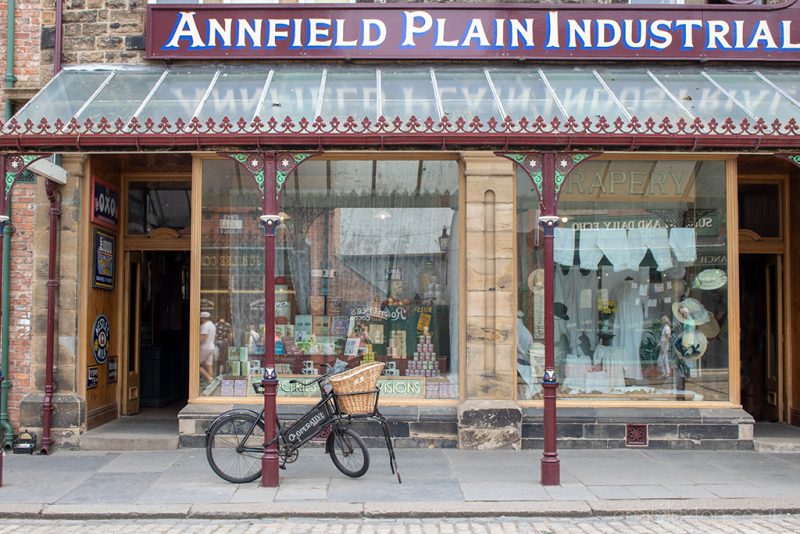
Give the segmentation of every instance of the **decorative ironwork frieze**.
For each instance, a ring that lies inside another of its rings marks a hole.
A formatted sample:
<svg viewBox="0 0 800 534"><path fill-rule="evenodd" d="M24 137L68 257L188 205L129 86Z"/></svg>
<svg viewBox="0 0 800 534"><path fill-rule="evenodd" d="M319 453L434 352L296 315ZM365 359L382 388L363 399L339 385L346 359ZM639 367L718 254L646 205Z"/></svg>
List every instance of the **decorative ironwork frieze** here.
<svg viewBox="0 0 800 534"><path fill-rule="evenodd" d="M775 156L779 158L790 162L794 164L795 166L800 167L800 155L796 154L778 154Z"/></svg>
<svg viewBox="0 0 800 534"><path fill-rule="evenodd" d="M555 198L558 199L563 185L569 172L573 170L578 164L588 158L595 156L596 154L566 153L557 153L556 158L554 172Z"/></svg>
<svg viewBox="0 0 800 534"><path fill-rule="evenodd" d="M289 137L299 144L327 142L357 137L362 144L375 140L382 146L396 144L419 144L448 141L477 145L500 144L504 145L541 143L604 146L686 146L711 148L796 146L800 137L800 122L792 118L784 122L744 119L738 122L730 118L703 120L699 118L690 121L652 118L642 121L636 118L608 120L604 117L579 120L574 118L546 120L540 116L532 120L522 117L518 120L475 117L469 120L460 117L454 120L446 116L439 121L428 117L425 121L412 116L407 119L385 117L357 119L350 115L344 120L333 117L328 120L318 117L312 121L287 117L281 121L274 118L232 121L228 119L200 121L195 118L188 122L178 118L172 122L164 117L161 121L130 119L70 120L51 123L44 119L37 123L29 120L22 123L14 119L0 123L0 146L74 146L78 148L92 146L140 146L142 136L147 138L149 146L184 146L188 145L265 143L263 137Z"/></svg>
<svg viewBox="0 0 800 534"><path fill-rule="evenodd" d="M537 153L498 153L502 156L516 162L531 179L538 193L540 200L543 198L543 168L541 155Z"/></svg>
<svg viewBox="0 0 800 534"><path fill-rule="evenodd" d="M47 156L47 154L11 154L5 155L4 176L4 181L5 185L4 192L4 199L8 199L13 186L30 164Z"/></svg>
<svg viewBox="0 0 800 534"><path fill-rule="evenodd" d="M269 178L274 179L276 195L276 199L280 198L280 194L286 179L302 162L309 158L319 154L319 152L310 152L302 153L282 152L278 153L270 152L253 152L251 153L222 153L221 155L229 157L242 165L255 181L263 198L265 194L265 181ZM267 176L267 172L274 167L274 176ZM274 158L274 166L267 166L268 160Z"/></svg>

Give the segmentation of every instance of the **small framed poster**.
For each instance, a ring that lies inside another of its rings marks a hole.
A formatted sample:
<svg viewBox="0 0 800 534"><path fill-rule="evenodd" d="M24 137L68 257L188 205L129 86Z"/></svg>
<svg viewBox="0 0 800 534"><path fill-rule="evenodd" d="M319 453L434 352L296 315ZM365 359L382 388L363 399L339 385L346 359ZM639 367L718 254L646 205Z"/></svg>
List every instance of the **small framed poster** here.
<svg viewBox="0 0 800 534"><path fill-rule="evenodd" d="M107 290L113 290L114 286L115 254L115 236L98 228L94 228L94 237L93 270L92 287Z"/></svg>
<svg viewBox="0 0 800 534"><path fill-rule="evenodd" d="M91 366L87 368L87 389L91 389L97 387L99 382L99 366Z"/></svg>
<svg viewBox="0 0 800 534"><path fill-rule="evenodd" d="M344 354L346 356L358 356L358 350L360 342L360 338L348 338L345 345Z"/></svg>
<svg viewBox="0 0 800 534"><path fill-rule="evenodd" d="M92 175L91 221L96 224L104 226L113 230L117 229L119 224L120 194L117 187Z"/></svg>
<svg viewBox="0 0 800 534"><path fill-rule="evenodd" d="M118 356L109 356L107 364L107 383L112 384L117 382Z"/></svg>

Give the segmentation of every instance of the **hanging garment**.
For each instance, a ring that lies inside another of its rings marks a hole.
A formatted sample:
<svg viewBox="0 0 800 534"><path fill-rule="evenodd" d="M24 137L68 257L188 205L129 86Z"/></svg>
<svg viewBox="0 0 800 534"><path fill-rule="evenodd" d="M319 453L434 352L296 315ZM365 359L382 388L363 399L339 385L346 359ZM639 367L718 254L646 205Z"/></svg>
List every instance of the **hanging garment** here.
<svg viewBox="0 0 800 534"><path fill-rule="evenodd" d="M593 349L597 342L597 313L596 308L598 280L596 271L590 271L586 274L581 273L579 270L575 269L574 279L575 289L574 309L576 318L576 329L574 339L573 347L579 346L578 340L584 334L589 340L589 349Z"/></svg>
<svg viewBox="0 0 800 534"><path fill-rule="evenodd" d="M628 249L627 230L621 229L608 229L601 232L597 242L598 246L612 265L615 272L619 272L630 268L630 253Z"/></svg>
<svg viewBox="0 0 800 534"><path fill-rule="evenodd" d="M554 236L554 262L566 266L572 266L574 261L575 241L575 231L571 228L556 228Z"/></svg>
<svg viewBox="0 0 800 534"><path fill-rule="evenodd" d="M638 268L648 249L649 249L657 264L657 271L664 271L673 267L668 236L667 228L636 228L628 231L628 237L630 248L630 259L631 269Z"/></svg>
<svg viewBox="0 0 800 534"><path fill-rule="evenodd" d="M594 229L589 229L585 230L581 230L579 234L579 251L580 265L581 269L596 270L600 261L603 256L603 252L598 245L598 241L601 231Z"/></svg>
<svg viewBox="0 0 800 534"><path fill-rule="evenodd" d="M592 361L587 357L583 357L579 355L567 354L564 370L564 378L562 387L576 392L581 392L585 389L586 383L586 374L591 371L592 365Z"/></svg>
<svg viewBox="0 0 800 534"><path fill-rule="evenodd" d="M625 351L620 347L610 347L601 345L597 347L595 354L594 363L597 365L602 365L603 372L607 373L607 387L619 389L625 388L624 369ZM589 386L588 382L589 376L587 376L587 390Z"/></svg>
<svg viewBox="0 0 800 534"><path fill-rule="evenodd" d="M566 336L569 346L564 348L567 352L571 352L576 345L578 336L577 329L577 308L578 301L577 296L577 284L576 279L580 274L578 268L570 268L565 272L562 267L556 266L555 270L554 285L555 302L563 304L566 309L566 318L562 317L556 317L555 324L555 339L558 343L562 335Z"/></svg>
<svg viewBox="0 0 800 534"><path fill-rule="evenodd" d="M676 259L681 262L688 263L692 263L697 260L696 247L696 233L694 228L671 228L669 238L669 244L675 254Z"/></svg>
<svg viewBox="0 0 800 534"><path fill-rule="evenodd" d="M640 346L643 332L644 312L643 300L647 299L646 295L642 297L639 292L639 284L626 280L617 290L613 292L617 305L617 314L615 320L615 330L616 334L612 341L612 346L623 349L624 376L636 379L642 379L640 355Z"/></svg>
<svg viewBox="0 0 800 534"><path fill-rule="evenodd" d="M657 366L661 377L669 377L671 373L670 372L669 357L671 334L671 327L669 323L665 322L662 327L659 343L660 348L659 355L657 362Z"/></svg>

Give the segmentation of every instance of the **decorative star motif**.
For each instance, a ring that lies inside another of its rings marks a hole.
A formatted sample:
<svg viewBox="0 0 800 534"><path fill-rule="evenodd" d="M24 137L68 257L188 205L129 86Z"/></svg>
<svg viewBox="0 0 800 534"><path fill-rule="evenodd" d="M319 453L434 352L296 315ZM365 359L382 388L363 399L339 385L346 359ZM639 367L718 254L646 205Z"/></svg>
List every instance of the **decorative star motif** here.
<svg viewBox="0 0 800 534"><path fill-rule="evenodd" d="M566 159L562 159L559 163L562 168L564 168L568 166L568 162Z"/></svg>
<svg viewBox="0 0 800 534"><path fill-rule="evenodd" d="M284 159L281 161L281 165L284 167L288 167L290 164L289 160L288 159Z"/></svg>
<svg viewBox="0 0 800 534"><path fill-rule="evenodd" d="M251 158L250 163L251 166L255 168L257 168L260 164L260 160L257 158Z"/></svg>
<svg viewBox="0 0 800 534"><path fill-rule="evenodd" d="M539 163L535 160L531 160L529 161L529 165L531 168L535 168L537 165Z"/></svg>
<svg viewBox="0 0 800 534"><path fill-rule="evenodd" d="M11 165L11 167L15 170L19 168L19 161L15 160L12 160Z"/></svg>

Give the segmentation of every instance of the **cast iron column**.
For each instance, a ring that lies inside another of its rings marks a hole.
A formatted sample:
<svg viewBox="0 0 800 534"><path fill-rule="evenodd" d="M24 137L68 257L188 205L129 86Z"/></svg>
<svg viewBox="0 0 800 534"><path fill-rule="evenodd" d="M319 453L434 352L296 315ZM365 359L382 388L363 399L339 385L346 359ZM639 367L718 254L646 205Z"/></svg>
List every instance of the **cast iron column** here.
<svg viewBox="0 0 800 534"><path fill-rule="evenodd" d="M275 364L275 236L277 227L281 222L279 215L279 203L282 187L289 174L305 160L319 153L291 153L257 152L256 153L222 154L240 163L255 180L261 192L262 198L262 212L260 222L264 230L264 330L264 338L265 352L262 361L264 372L262 383L264 390L264 448L262 456L261 487L277 487L279 483L279 460L277 452L276 434L277 426L277 408L276 401L278 381Z"/></svg>
<svg viewBox="0 0 800 534"><path fill-rule="evenodd" d="M545 342L545 366L543 379L544 415L544 448L541 460L541 485L560 485L560 462L558 458L556 442L556 390L558 386L558 378L555 371L554 348L554 231L558 221L556 212L553 180L549 179L554 173L554 153L543 153L542 162L542 171L543 177L541 211L539 222L544 231L544 290L545 312L544 316Z"/></svg>
<svg viewBox="0 0 800 534"><path fill-rule="evenodd" d="M265 339L264 372L263 377L265 421L264 437L265 443L262 459L261 487L277 487L279 483L279 464L276 442L277 413L276 400L278 382L275 367L275 321L275 236L277 226L280 222L277 206L277 193L274 180L266 179L264 185L264 192L261 221L264 228L265 248L264 274L265 278L264 296L265 304ZM275 153L264 153L264 170L267 177L275 176Z"/></svg>

